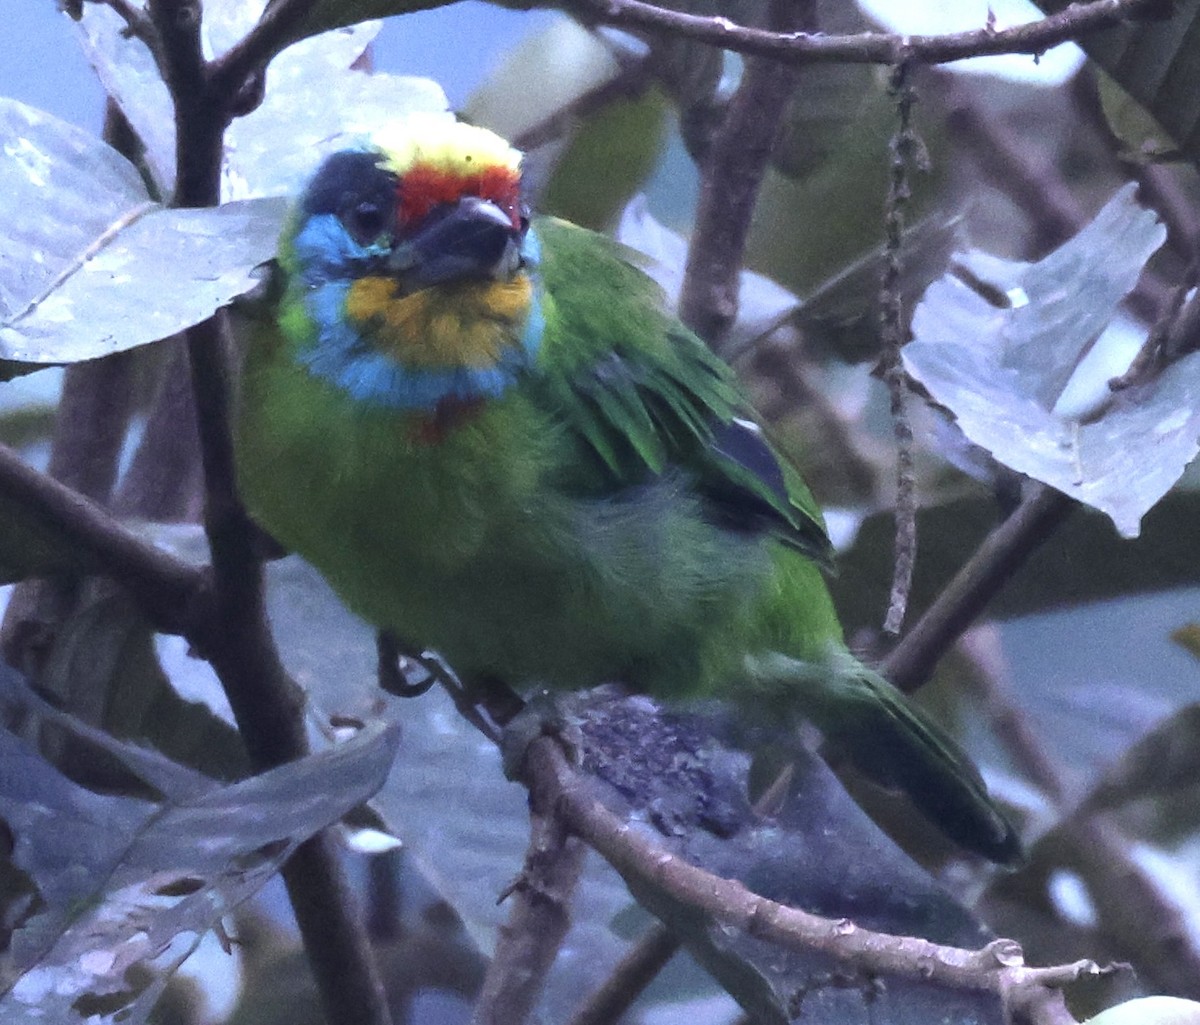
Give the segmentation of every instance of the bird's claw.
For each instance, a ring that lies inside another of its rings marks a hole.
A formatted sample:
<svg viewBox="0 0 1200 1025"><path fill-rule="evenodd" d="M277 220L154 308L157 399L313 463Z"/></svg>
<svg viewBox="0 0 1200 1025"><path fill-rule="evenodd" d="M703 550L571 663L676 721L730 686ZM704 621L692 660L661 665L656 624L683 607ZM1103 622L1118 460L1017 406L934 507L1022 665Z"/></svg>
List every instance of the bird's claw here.
<svg viewBox="0 0 1200 1025"><path fill-rule="evenodd" d="M500 748L503 768L507 779L520 780L529 747L534 741L544 736L552 737L562 746L571 764L579 764L582 752L582 734L579 727L561 706L559 696L542 690L528 698L524 708L506 726L500 738Z"/></svg>

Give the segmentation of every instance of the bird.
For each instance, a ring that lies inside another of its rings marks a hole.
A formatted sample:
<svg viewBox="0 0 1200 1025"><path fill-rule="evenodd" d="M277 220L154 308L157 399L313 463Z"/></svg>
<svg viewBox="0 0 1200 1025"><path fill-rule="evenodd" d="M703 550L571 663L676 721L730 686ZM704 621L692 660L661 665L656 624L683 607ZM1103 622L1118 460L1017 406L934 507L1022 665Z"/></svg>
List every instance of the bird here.
<svg viewBox="0 0 1200 1025"><path fill-rule="evenodd" d="M550 216L531 217L522 197L521 153L497 134L447 115L413 114L384 124L319 164L282 231L277 260L279 306L247 347L235 432L238 486L251 516L277 541L313 564L352 611L415 650L434 650L465 680L500 679L516 688L581 689L612 681L664 701L728 695L748 705L794 710L874 781L902 792L952 840L999 863L1019 858L1020 841L965 752L925 714L848 651L823 574L833 554L820 511L795 464L772 442L730 367L678 319L638 253L605 236Z"/></svg>

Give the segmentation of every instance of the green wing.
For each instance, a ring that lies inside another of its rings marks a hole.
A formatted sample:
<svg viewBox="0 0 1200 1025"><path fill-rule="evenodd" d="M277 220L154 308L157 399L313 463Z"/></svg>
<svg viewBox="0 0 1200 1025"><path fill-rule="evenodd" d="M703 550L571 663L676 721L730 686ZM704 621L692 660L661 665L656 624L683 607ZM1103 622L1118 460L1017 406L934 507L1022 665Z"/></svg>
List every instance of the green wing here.
<svg viewBox="0 0 1200 1025"><path fill-rule="evenodd" d="M533 225L540 243L545 331L537 385L544 403L579 437L592 458L592 477L605 490L620 490L677 466L690 474L710 516L730 529L770 533L820 562L828 564L831 549L819 510L796 468L779 453L756 422L731 369L667 310L660 288L635 265L641 256L605 237L561 221L543 218Z"/></svg>

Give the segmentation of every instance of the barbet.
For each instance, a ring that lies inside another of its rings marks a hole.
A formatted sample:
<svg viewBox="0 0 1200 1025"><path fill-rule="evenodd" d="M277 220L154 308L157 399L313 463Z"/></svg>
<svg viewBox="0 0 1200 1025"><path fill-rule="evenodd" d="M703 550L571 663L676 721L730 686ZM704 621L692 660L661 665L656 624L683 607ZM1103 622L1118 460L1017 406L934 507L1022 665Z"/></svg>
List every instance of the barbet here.
<svg viewBox="0 0 1200 1025"><path fill-rule="evenodd" d="M1013 860L1019 843L966 756L899 693L849 654L819 566L830 553L820 513L797 471L765 437L729 368L675 318L633 252L594 232L552 218L527 219L520 197L520 154L492 132L433 115L410 117L325 160L300 200L282 239L278 262L284 287L277 323L258 337L248 353L238 430L239 482L251 513L282 543L310 560L356 613L415 647L434 649L465 679L499 678L513 685L582 688L612 680L659 697L738 694L811 720L870 777L903 791L955 841L999 861Z"/></svg>

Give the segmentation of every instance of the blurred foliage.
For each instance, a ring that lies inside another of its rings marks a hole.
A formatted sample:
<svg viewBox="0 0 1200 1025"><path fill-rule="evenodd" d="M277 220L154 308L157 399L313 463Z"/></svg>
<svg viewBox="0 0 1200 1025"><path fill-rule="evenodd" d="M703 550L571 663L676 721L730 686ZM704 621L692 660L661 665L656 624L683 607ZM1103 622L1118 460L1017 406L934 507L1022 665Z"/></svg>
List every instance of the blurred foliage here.
<svg viewBox="0 0 1200 1025"><path fill-rule="evenodd" d="M1063 852L1072 817L1102 810L1123 830L1132 863L1196 929L1200 902L1184 882L1200 866L1196 669L1168 638L1196 653L1200 494L1188 480L1154 503L1195 447L1194 401L1167 402L1192 371L1186 360L1114 402L1141 417L1118 432L1110 407L1076 408L1073 421L1121 464L1108 483L1127 533L1147 507L1140 538L1123 542L1102 514L1078 510L993 601L1010 695L978 669L971 691L948 671L931 696L1041 843L1033 866L998 883L919 830L907 808L849 778L851 789L882 821L900 823L906 850L953 885L949 894L902 856L807 755L777 817L749 816L743 755L699 736L712 725L685 717L642 722L643 706L590 719L589 767L617 793L612 803L690 860L831 916L969 945L984 941L973 899L1041 959L1140 955L1106 934L1095 906L1124 896ZM1099 334L1113 325L1137 344L1177 278L1163 259L1135 282L1163 233L1119 188L1125 157L1200 156L1200 0L1185 0L1169 18L1092 35L1084 45L1107 72L1095 110L1072 87L1059 90L943 71L917 72L917 126L930 170L912 169L900 291L916 337L909 366L948 415L918 413L919 551L910 622L934 601L1012 504L1014 470L1032 472L1025 455L1063 465L1063 384ZM0 981L0 1018L32 995L61 1017L140 1020L184 949L143 971L141 955L83 979L79 925L107 944L128 938L108 872L131 887L138 920L158 939L206 929L268 877L294 841L366 799L382 776L392 734L375 731L265 778L224 786L244 771L244 755L209 669L174 638L156 638L130 602L101 583L79 584L30 667L39 695L6 671L0 776ZM376 18L439 6L425 0L321 0L282 42L297 39L270 66L263 105L230 127L223 178L224 208L183 213L158 206L173 182L175 149L168 97L149 53L104 3L82 4L77 38L141 143L126 153L15 101L2 101L0 348L9 375L155 341L256 287L283 217L283 203L316 160L385 118L449 107L438 83L364 68L379 51ZM892 569L892 441L884 391L873 378L889 140L897 124L885 68L822 64L804 67L754 215L733 354L767 420L798 454L844 545L834 592L849 636L871 640L885 608ZM495 903L520 866L528 831L525 792L503 778L497 754L437 691L409 704L379 698L371 637L311 570L291 558L269 567L270 611L287 668L307 687L314 736L336 734L335 723L404 716L405 737L369 813L405 842L403 908L368 887L377 935L399 1017L432 988L470 1000L507 909ZM740 57L683 40L590 29L564 16L479 70L463 116L527 142L526 187L539 209L608 230L646 253L668 295L677 295L704 150L742 71ZM997 1021L994 1006L892 981L875 997L818 960L780 955L647 887L637 897L679 928L696 960L765 1021L787 1022L795 1009L855 1022ZM546 1021L563 1021L629 947L632 900L619 876L594 857L585 870L570 931L540 1008ZM255 909L237 912L245 934L237 1022L304 1021L316 1003L292 936ZM44 576L75 581L97 566L18 502L0 499L0 572L6 582ZM708 1021L730 1013L708 978L686 962L633 1012L636 1021ZM18 403L9 384L0 390L0 435L44 461L53 393ZM210 54L226 53L255 22L261 5L208 0L203 29ZM1195 1022L1194 1003L1132 1000L1091 1018L1092 1025ZM1054 753L1064 792L1052 795L1004 726L1015 720ZM691 0L678 8L758 24L764 2ZM855 31L868 24L853 4L818 3L821 31ZM199 528L152 529L156 541L200 560ZM1196 231L1196 179L1178 174L1184 230ZM460 32L488 34L487 8L456 7ZM1162 436L1181 443L1154 489L1132 485L1163 464ZM1093 216L1112 196L1127 218L1115 226ZM1057 474L1042 477L1097 503L1093 489ZM1171 979L1175 964L1138 965L1145 980ZM199 1021L181 987L175 1021ZM985 351L995 357L973 378L962 367ZM18 957L30 936L48 940L33 960ZM210 851L203 867L165 849ZM187 888L215 899L200 915ZM1092 392L1108 400L1104 367ZM125 455L141 442L138 416ZM921 362L932 339L940 363Z"/></svg>

